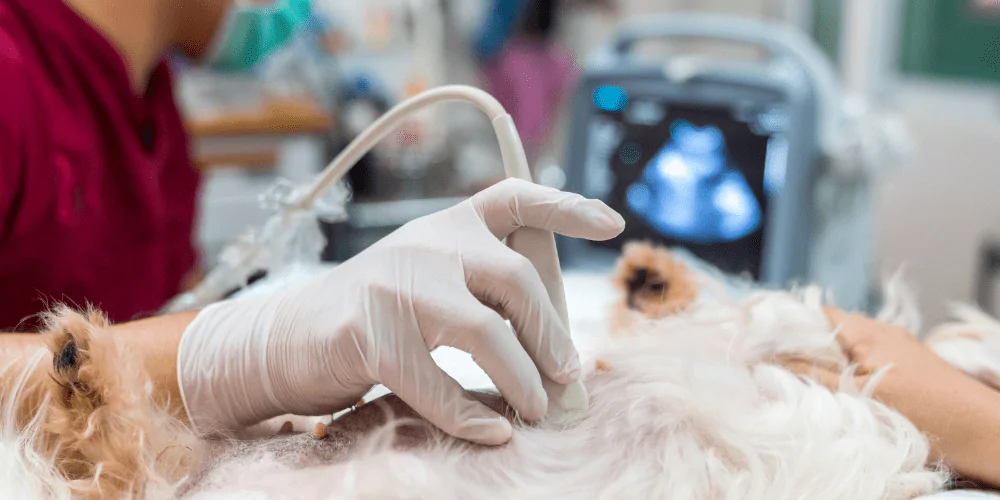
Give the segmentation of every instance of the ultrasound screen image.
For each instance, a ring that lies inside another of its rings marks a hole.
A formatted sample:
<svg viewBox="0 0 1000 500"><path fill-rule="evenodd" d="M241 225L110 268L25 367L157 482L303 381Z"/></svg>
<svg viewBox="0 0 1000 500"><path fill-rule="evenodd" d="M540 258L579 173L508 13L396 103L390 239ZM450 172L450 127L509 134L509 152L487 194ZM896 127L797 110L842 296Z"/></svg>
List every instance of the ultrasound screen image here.
<svg viewBox="0 0 1000 500"><path fill-rule="evenodd" d="M781 109L762 107L727 108L674 105L636 98L623 111L601 111L591 125L585 194L599 197L622 214L627 224L623 234L612 240L594 244L618 250L625 241L642 240L670 246L681 246L725 271L759 278L763 244L767 228L768 198L780 191L787 148L783 134L785 119Z"/></svg>

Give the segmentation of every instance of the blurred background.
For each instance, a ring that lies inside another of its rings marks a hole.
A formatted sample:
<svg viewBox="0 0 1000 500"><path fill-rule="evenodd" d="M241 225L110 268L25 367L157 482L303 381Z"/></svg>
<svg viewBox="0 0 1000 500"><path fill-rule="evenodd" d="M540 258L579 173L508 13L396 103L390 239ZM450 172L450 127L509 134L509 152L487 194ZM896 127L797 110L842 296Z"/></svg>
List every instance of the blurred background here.
<svg viewBox="0 0 1000 500"><path fill-rule="evenodd" d="M497 97L514 118L538 182L604 199L626 216L630 227L620 240L598 245L559 241L565 266L604 270L625 239L645 239L682 248L724 270L776 285L809 281L829 286L842 306L867 307L880 301L877 282L903 264L929 321L943 320L948 300L975 302L994 313L1000 301L995 275L1000 274L1000 44L1000 2L981 0L374 0L318 0L307 31L250 77L212 74L178 61L179 92L198 165L206 174L198 238L207 265L212 266L224 245L248 226L262 224L270 213L258 197L281 179L307 184L351 139L394 104L427 88L452 83L475 84ZM449 103L418 115L357 164L348 177L352 194L346 221L323 223L326 260L344 260L407 221L446 207L504 177L491 124L472 106Z"/></svg>

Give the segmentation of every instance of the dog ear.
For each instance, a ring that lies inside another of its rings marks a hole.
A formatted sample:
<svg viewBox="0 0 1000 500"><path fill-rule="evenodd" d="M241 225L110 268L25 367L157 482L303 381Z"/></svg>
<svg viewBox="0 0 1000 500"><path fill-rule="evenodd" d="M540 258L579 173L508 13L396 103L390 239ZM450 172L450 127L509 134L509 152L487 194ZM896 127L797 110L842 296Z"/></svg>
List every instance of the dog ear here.
<svg viewBox="0 0 1000 500"><path fill-rule="evenodd" d="M156 482L172 484L182 479L197 462L199 444L193 434L178 420L155 402L150 379L141 362L117 340L103 314L93 309L83 315L64 306L46 315L45 341L53 357L47 390L49 396L42 428L47 448L53 456L54 464L70 482L75 498L143 497L148 483Z"/></svg>
<svg viewBox="0 0 1000 500"><path fill-rule="evenodd" d="M648 317L658 318L676 313L689 305L697 295L697 288L686 267L675 259L666 249L654 246L647 242L630 242L623 246L623 252L618 261L614 278L615 285L623 294L623 305L627 309L639 312Z"/></svg>

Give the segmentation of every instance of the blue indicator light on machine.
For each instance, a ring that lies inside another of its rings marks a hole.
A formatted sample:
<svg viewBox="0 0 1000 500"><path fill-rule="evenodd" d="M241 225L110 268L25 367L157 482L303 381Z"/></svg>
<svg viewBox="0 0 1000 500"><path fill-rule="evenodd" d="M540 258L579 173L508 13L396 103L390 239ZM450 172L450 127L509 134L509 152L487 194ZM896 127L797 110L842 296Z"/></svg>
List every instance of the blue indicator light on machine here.
<svg viewBox="0 0 1000 500"><path fill-rule="evenodd" d="M761 209L742 172L725 164L725 141L721 131L714 126L698 127L680 119L671 126L672 138L645 168L641 178L628 188L626 196L629 209L641 217L656 230L667 236L700 244L733 241L748 236L760 227L763 218Z"/></svg>
<svg viewBox="0 0 1000 500"><path fill-rule="evenodd" d="M604 111L613 112L620 111L626 107L628 103L628 96L626 91L618 86L610 85L603 85L594 90L593 101L596 107Z"/></svg>

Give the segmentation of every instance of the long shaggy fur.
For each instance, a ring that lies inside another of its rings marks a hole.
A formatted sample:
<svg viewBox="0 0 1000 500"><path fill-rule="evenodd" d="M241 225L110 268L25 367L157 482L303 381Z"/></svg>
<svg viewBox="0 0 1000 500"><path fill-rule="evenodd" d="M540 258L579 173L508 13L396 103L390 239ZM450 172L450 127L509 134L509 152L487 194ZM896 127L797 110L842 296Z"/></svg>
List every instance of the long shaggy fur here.
<svg viewBox="0 0 1000 500"><path fill-rule="evenodd" d="M35 386L30 376L41 364L51 359L51 354L43 350L29 355L24 361L25 369L19 373L14 372L10 365L0 368L0 379L10 382L4 385L5 392L0 398L0 487L8 498L69 500L71 493L69 485L57 471L52 454L45 452L42 428L45 420L48 398L43 397L41 401L35 401L34 395L42 392ZM24 421L23 415L34 414L29 420Z"/></svg>
<svg viewBox="0 0 1000 500"><path fill-rule="evenodd" d="M951 364L1000 391L1000 322L976 308L967 305L955 304L951 309L953 321L940 325L932 330L925 341L933 351Z"/></svg>
<svg viewBox="0 0 1000 500"><path fill-rule="evenodd" d="M706 294L673 315L636 321L629 337L610 342L593 362L586 382L591 398L591 411L575 427L517 426L511 444L494 449L462 444L433 431L422 446L392 447L396 433L376 422L362 432L342 433L321 445L290 439L247 447L219 461L201 480L202 489L193 498L226 498L227 494L255 492L270 497L290 494L287 485L295 483L294 498L488 498L881 499L912 499L941 490L949 477L945 471L925 465L929 450L926 439L902 416L845 384L845 392L834 393L768 362L779 355L826 360L848 368L820 308L820 292L814 288L795 292L759 292L740 300ZM308 456L330 454L328 461L302 458Z"/></svg>
<svg viewBox="0 0 1000 500"><path fill-rule="evenodd" d="M734 297L714 276L687 269L682 277L699 291L689 302L660 315L633 314L627 336L610 337L587 366L586 383L591 399L591 411L572 427L516 422L513 440L507 445L490 449L459 442L433 429L392 396L364 405L332 422L323 441L304 434L237 443L220 442L196 454L211 462L198 470L189 459L163 460L159 453L188 438L173 418L152 405L148 381L102 333L104 322L61 311L52 325L54 349L73 339L84 356L79 367L53 380L51 398L62 397L69 404L48 404L54 414L44 419L45 429L67 436L53 459L35 452L30 433L11 433L8 419L0 430L0 461L9 460L28 474L21 483L28 498L64 498L69 488L88 494L113 491L149 498L171 498L179 492L171 486L184 485L183 497L204 500L230 498L361 499L567 498L776 499L912 499L937 492L947 485L948 472L926 464L929 443L909 421L850 384L850 369L821 310L822 294L813 287L791 292L758 291ZM821 360L841 366L845 374L842 390L834 393L773 363L778 356ZM918 317L892 303L885 311L886 320L910 324ZM198 474L185 486L182 470ZM126 463L136 465L137 475L124 474ZM616 307L629 309L626 295Z"/></svg>
<svg viewBox="0 0 1000 500"><path fill-rule="evenodd" d="M53 356L51 375L47 385L48 401L40 429L56 473L64 478L75 498L123 498L170 497L196 463L202 446L185 425L154 402L152 385L136 355L126 351L108 330L109 326L104 316L93 309L84 315L65 308L60 308L45 317L45 340Z"/></svg>

